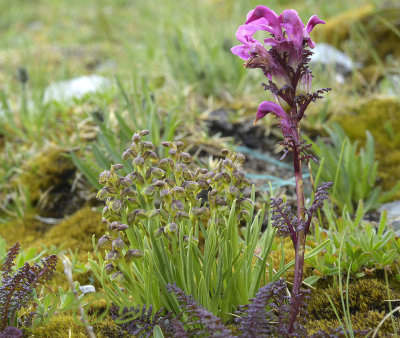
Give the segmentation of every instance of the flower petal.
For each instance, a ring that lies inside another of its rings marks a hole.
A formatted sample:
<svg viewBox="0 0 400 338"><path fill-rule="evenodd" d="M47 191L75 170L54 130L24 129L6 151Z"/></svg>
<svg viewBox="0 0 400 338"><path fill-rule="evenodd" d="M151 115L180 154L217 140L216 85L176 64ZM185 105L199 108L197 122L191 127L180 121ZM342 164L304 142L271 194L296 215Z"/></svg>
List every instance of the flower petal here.
<svg viewBox="0 0 400 338"><path fill-rule="evenodd" d="M231 48L231 52L235 55L239 56L242 59L246 61L249 57L249 54L250 48L244 45L239 45Z"/></svg>
<svg viewBox="0 0 400 338"><path fill-rule="evenodd" d="M290 10L284 10L280 16L280 20L282 25L285 29L287 34L288 40L292 41L297 48L301 48L303 43L304 35L304 25L298 15L297 11L288 9Z"/></svg>
<svg viewBox="0 0 400 338"><path fill-rule="evenodd" d="M279 17L274 11L269 8L265 6L260 5L255 7L255 9L249 12L245 24L247 24L256 22L257 26L261 24L266 27L262 28L262 29L270 32L275 35L275 37L279 39L283 37L282 32L280 25Z"/></svg>
<svg viewBox="0 0 400 338"><path fill-rule="evenodd" d="M286 115L285 112L282 107L275 103L270 101L263 101L259 106L257 112L256 118L254 124L269 113L271 113L280 119L286 119Z"/></svg>
<svg viewBox="0 0 400 338"><path fill-rule="evenodd" d="M325 24L325 22L319 19L317 15L313 15L309 20L307 24L306 29L307 34L309 34L317 24Z"/></svg>

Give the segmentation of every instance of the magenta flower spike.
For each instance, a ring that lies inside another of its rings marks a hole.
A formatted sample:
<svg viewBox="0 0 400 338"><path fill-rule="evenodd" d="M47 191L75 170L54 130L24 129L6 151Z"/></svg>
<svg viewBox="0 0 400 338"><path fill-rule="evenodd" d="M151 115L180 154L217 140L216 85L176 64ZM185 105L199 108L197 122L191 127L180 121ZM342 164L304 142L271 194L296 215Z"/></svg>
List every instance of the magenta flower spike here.
<svg viewBox="0 0 400 338"><path fill-rule="evenodd" d="M233 47L230 51L245 61L244 66L248 68L260 68L269 81L262 84L265 90L271 91L275 98L276 102L264 101L258 107L255 123L268 114L272 114L278 119L283 138L284 154L282 158L292 152L294 173L296 184L297 214L293 215L288 208L287 204L283 204L282 199L271 198L271 208L273 215L273 225L278 228L280 234L289 235L295 249L295 271L291 297L291 303L287 333L292 334L295 329L295 322L299 313L304 293L301 289L303 277L304 258L306 238L313 214L321 207L331 183L324 183L318 188L312 205L308 210L305 206L302 172L302 162L315 158L307 152L311 146L300 138L300 123L309 104L323 97L320 95L327 91L331 88L320 89L314 92L311 91L313 75L308 67L312 48L316 47L309 34L317 24L325 24L314 14L305 27L296 11L292 9L284 10L279 16L272 10L265 6L258 6L249 12L244 25L239 26L236 36L242 45ZM263 43L253 38L254 34L259 31L269 32L270 36L265 38Z"/></svg>

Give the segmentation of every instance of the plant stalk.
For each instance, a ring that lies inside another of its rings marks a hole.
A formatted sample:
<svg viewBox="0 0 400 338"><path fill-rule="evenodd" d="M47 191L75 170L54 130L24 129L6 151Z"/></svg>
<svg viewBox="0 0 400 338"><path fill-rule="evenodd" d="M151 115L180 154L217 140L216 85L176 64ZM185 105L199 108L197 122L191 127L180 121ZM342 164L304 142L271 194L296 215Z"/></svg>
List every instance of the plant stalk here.
<svg viewBox="0 0 400 338"><path fill-rule="evenodd" d="M289 323L289 333L293 332L295 322L300 309L301 301L299 298L300 294L300 288L302 283L303 277L304 258L305 250L306 235L305 230L302 226L304 219L305 204L304 199L304 194L300 148L300 142L295 142L299 145L294 146L293 155L293 162L296 186L297 206L297 242L295 243L295 268L293 286L292 288L291 305ZM299 130L297 130L297 140L300 140L299 134Z"/></svg>

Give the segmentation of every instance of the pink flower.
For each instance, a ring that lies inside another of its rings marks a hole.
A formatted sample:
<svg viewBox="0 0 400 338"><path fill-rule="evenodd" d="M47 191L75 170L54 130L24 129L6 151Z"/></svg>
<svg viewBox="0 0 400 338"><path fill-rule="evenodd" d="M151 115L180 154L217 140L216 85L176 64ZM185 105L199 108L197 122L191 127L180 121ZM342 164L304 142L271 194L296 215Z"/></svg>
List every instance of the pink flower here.
<svg viewBox="0 0 400 338"><path fill-rule="evenodd" d="M281 106L273 102L269 101L263 101L259 106L257 112L256 118L254 122L254 125L259 120L265 116L270 113L274 115L278 118L280 127L284 136L285 137L291 135L291 131L292 131L290 119L286 113Z"/></svg>
<svg viewBox="0 0 400 338"><path fill-rule="evenodd" d="M311 39L309 34L318 23L326 23L321 20L315 15L310 18L306 27L305 27L296 11L289 9L284 11L279 16L272 10L265 6L258 6L248 13L246 23L239 27L236 35L238 39L243 45L233 47L230 51L247 61L251 55L255 50L255 45L260 49L266 50L263 45L252 37L255 32L261 30L268 31L273 36L264 40L265 44L272 47L282 56L287 53L289 57L289 65L295 69L301 63L302 57L303 44L311 48L315 48L315 44Z"/></svg>

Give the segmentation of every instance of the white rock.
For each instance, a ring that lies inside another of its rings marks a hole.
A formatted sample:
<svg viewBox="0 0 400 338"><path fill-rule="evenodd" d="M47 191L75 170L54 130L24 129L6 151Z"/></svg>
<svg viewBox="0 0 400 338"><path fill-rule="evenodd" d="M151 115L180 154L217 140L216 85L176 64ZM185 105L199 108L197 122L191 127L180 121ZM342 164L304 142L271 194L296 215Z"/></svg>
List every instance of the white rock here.
<svg viewBox="0 0 400 338"><path fill-rule="evenodd" d="M111 87L111 81L104 77L97 75L92 75L88 76L83 76L68 80L55 83L47 87L45 90L43 99L44 103L48 103L52 101L62 102L66 103L72 101L73 99L77 99L81 98L87 94L92 93L101 92L106 90Z"/></svg>
<svg viewBox="0 0 400 338"><path fill-rule="evenodd" d="M92 293L96 292L95 287L92 285L82 285L84 286L79 286L80 291L84 294Z"/></svg>
<svg viewBox="0 0 400 338"><path fill-rule="evenodd" d="M395 201L388 203L382 204L378 211L382 212L385 210L387 211L387 215L388 223L391 224L395 232L399 237L400 235L400 201Z"/></svg>
<svg viewBox="0 0 400 338"><path fill-rule="evenodd" d="M322 65L328 67L334 67L336 71L342 75L345 75L351 73L355 67L353 61L345 54L339 50L328 44L324 43L318 43L312 51L314 53L311 58L310 65Z"/></svg>

